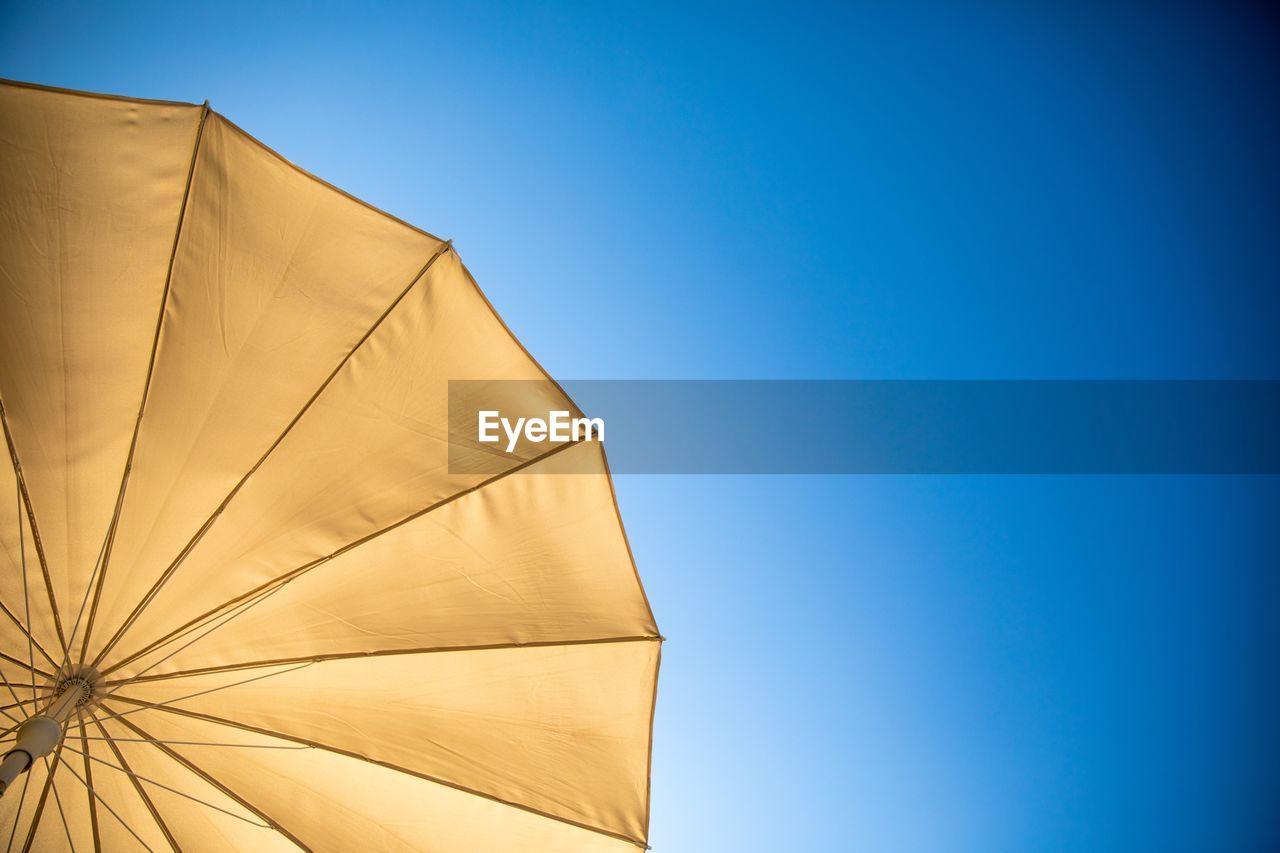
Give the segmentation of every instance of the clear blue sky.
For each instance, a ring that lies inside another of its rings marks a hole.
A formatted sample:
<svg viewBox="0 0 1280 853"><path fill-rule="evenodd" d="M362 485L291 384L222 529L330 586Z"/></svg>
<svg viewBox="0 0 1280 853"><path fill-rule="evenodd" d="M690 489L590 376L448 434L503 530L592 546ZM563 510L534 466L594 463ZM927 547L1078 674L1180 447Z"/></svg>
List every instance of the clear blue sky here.
<svg viewBox="0 0 1280 853"><path fill-rule="evenodd" d="M212 105L300 165L434 233L450 236L507 322L554 375L573 378L1280 378L1280 20L1257 4L1004 3L570 5L166 3L98 9L86 4L7 2L0 14L0 77ZM1280 481L1265 477L631 477L617 484L623 512L666 644L654 752L652 846L658 851L1260 851L1280 848L1280 558Z"/></svg>

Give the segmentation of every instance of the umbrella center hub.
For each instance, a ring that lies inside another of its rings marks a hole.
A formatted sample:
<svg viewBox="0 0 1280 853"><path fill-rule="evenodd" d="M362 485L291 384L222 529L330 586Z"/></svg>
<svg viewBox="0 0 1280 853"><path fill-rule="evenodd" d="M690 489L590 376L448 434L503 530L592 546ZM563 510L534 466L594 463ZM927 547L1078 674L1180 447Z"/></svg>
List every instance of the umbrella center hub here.
<svg viewBox="0 0 1280 853"><path fill-rule="evenodd" d="M62 740L67 726L75 720L81 709L97 701L97 690L100 680L99 673L90 667L80 666L60 673L46 696L37 699L33 715L17 726L14 743L0 758L0 796L20 774L28 770L36 759L51 755Z"/></svg>
<svg viewBox="0 0 1280 853"><path fill-rule="evenodd" d="M79 666L60 674L49 696L49 707L59 709L61 718L73 716L77 710L94 704L99 697L100 676L96 670L88 666Z"/></svg>
<svg viewBox="0 0 1280 853"><path fill-rule="evenodd" d="M74 698L70 699L74 707L78 707L87 704L92 698L94 690L93 684L82 676L73 676L60 682L55 689L54 694L56 698L60 698L69 691L73 691Z"/></svg>

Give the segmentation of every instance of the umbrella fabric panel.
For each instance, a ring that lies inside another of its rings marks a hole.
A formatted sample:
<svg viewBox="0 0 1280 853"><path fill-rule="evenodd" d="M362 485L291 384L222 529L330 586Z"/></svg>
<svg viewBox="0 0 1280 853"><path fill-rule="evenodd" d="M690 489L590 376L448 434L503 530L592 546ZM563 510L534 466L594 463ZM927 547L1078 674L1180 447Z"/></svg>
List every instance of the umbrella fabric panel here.
<svg viewBox="0 0 1280 853"><path fill-rule="evenodd" d="M0 84L0 318L0 392L8 431L22 465L64 634L70 631L89 575L93 572L113 510L136 423L201 113L201 107L109 99ZM38 622L41 640L51 652L54 640Z"/></svg>
<svg viewBox="0 0 1280 853"><path fill-rule="evenodd" d="M117 649L103 661L103 672L124 655L224 602L396 524L490 477L450 470L449 378L543 379L542 371L504 329L451 250L441 255L349 359L187 555ZM502 385L505 395L492 403L513 414L528 415L571 406L551 382L519 382ZM140 597L161 566L132 567L141 581L130 592ZM502 462L512 468L528 457L516 452ZM475 424L466 424L467 435L474 436Z"/></svg>
<svg viewBox="0 0 1280 853"><path fill-rule="evenodd" d="M610 643L400 655L327 661L279 672L267 678L173 702L175 708L190 710L357 755L540 811L635 839L644 839L649 738L659 642L653 640ZM240 671L130 684L116 695L158 704L244 679L253 674Z"/></svg>
<svg viewBox="0 0 1280 853"><path fill-rule="evenodd" d="M216 114L209 115L202 130L145 417L141 424L135 467L131 474L98 616L93 647L98 651L150 586L299 413L444 244L353 199L283 161Z"/></svg>
<svg viewBox="0 0 1280 853"><path fill-rule="evenodd" d="M312 748L294 749L294 742L160 711L149 710L124 717L147 735L165 741L232 742L249 746L222 750L176 743L170 748L200 767L312 849L340 853L353 850L429 850L447 853L499 850L515 853L634 853L638 845L332 751ZM114 734L138 736L118 722L105 723Z"/></svg>
<svg viewBox="0 0 1280 853"><path fill-rule="evenodd" d="M638 581L617 514L600 445L585 443L565 446L518 472L503 477L296 576L286 586L254 603L252 597L233 603L224 613L251 602L223 625L166 660L187 638L176 639L113 675L118 678L156 665L144 678L208 667L236 667L263 661L368 654L384 651L559 642L618 637L655 637L658 632Z"/></svg>

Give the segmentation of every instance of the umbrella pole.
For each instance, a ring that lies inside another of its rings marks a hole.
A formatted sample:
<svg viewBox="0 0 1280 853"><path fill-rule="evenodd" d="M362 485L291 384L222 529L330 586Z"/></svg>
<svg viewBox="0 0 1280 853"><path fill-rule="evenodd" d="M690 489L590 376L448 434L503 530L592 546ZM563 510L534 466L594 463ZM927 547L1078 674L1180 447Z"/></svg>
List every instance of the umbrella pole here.
<svg viewBox="0 0 1280 853"><path fill-rule="evenodd" d="M24 721L17 730L15 743L0 760L0 797L18 776L29 769L36 759L51 754L63 737L63 724L80 705L88 701L93 691L92 684L81 676L66 679L60 686L60 690L43 712Z"/></svg>

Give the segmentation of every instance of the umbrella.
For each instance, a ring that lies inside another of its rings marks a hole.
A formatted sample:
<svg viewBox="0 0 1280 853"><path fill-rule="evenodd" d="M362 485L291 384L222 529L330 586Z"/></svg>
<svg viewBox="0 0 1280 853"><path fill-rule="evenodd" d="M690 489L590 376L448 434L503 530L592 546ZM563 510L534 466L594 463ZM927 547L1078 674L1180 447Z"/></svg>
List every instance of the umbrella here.
<svg viewBox="0 0 1280 853"><path fill-rule="evenodd" d="M474 443L474 425L450 415L449 380L508 380L487 404L516 416L578 410L507 330L448 243L361 202L286 161L206 105L129 99L5 82L0 85L0 396L6 453L0 454L0 673L4 674L0 838L13 849L631 850L646 845L652 721L661 640L630 555L601 445L593 441L521 446L511 455Z"/></svg>

